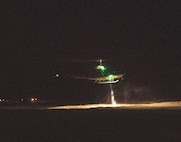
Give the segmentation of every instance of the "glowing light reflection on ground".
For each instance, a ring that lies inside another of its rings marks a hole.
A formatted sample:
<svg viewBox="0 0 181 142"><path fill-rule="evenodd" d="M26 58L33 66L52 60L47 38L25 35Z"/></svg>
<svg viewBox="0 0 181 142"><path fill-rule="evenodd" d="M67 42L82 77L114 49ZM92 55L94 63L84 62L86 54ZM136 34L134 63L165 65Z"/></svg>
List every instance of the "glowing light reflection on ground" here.
<svg viewBox="0 0 181 142"><path fill-rule="evenodd" d="M128 109L146 109L163 108L181 108L181 101L178 101L174 102L166 102L152 103L136 104L90 104L78 105L74 105L58 106L46 108L49 109L84 109L101 108L120 108L125 109L123 108Z"/></svg>

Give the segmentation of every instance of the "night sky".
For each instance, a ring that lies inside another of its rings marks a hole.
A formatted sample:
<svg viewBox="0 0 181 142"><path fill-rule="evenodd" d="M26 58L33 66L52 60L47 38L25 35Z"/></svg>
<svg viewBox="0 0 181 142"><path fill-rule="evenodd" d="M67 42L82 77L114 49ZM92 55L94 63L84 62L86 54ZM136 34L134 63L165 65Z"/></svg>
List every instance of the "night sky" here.
<svg viewBox="0 0 181 142"><path fill-rule="evenodd" d="M65 0L13 1L4 0L0 5L0 21L0 86L0 97L11 99L27 98L33 96L38 97L44 100L48 99L61 101L63 103L74 103L97 102L105 101L109 91L109 85L97 85L88 80L77 80L69 77L72 76L81 76L96 77L101 75L95 68L98 63L89 61L95 59L105 59L104 63L108 68L108 72L113 73L125 73L124 81L121 81L113 86L118 100L138 100L151 99L149 100L169 99L176 100L181 99L181 5L180 1L154 0L156 1L141 0L137 1L133 0ZM59 78L54 77L57 73L61 75Z"/></svg>

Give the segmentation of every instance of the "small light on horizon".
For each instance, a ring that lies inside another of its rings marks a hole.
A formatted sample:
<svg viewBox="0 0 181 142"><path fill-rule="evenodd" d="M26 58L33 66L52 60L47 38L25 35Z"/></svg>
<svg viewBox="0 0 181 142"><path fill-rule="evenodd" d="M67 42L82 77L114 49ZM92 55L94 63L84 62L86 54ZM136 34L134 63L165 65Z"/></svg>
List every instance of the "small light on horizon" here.
<svg viewBox="0 0 181 142"><path fill-rule="evenodd" d="M31 98L31 102L35 102L39 99L36 98Z"/></svg>
<svg viewBox="0 0 181 142"><path fill-rule="evenodd" d="M0 99L0 102L5 102L5 99Z"/></svg>

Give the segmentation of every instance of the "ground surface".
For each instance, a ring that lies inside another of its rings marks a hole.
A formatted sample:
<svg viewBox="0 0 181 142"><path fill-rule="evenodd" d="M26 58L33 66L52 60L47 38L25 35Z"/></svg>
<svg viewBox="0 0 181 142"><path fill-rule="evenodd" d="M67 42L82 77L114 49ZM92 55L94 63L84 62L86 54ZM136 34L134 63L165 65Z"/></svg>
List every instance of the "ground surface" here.
<svg viewBox="0 0 181 142"><path fill-rule="evenodd" d="M181 111L180 107L160 107L158 108L147 109L141 108L115 108L83 109L68 109L70 110L62 109L29 109L0 109L0 136L1 142L58 142L63 142L67 141L74 142L93 142L97 141L99 142L103 141L112 142L160 142L164 141L165 142L181 142Z"/></svg>

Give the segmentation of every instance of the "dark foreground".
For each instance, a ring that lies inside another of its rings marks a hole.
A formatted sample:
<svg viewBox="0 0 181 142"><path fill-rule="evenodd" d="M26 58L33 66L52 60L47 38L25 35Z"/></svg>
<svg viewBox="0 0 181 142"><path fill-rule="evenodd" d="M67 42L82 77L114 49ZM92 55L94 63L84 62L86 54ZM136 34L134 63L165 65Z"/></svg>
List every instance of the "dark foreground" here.
<svg viewBox="0 0 181 142"><path fill-rule="evenodd" d="M137 110L129 109L101 109L79 110L39 110L24 109L20 110L0 110L0 142L63 142L67 141L74 142L137 142L181 142L181 109L161 109L153 110L135 109Z"/></svg>

